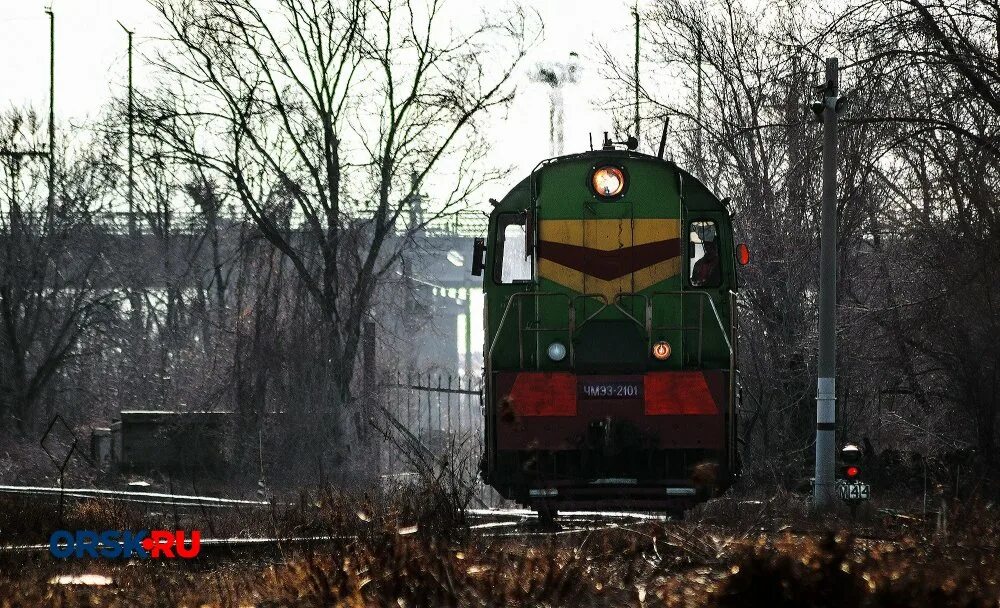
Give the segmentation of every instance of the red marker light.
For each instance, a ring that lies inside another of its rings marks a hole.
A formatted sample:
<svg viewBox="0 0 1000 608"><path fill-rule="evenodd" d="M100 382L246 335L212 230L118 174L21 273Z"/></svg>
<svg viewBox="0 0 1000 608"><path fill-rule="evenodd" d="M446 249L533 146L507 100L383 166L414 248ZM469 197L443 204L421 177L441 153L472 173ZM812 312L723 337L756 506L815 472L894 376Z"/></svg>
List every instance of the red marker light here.
<svg viewBox="0 0 1000 608"><path fill-rule="evenodd" d="M852 479L858 476L859 472L859 468L855 466L850 466L846 468L846 473L847 477Z"/></svg>
<svg viewBox="0 0 1000 608"><path fill-rule="evenodd" d="M737 257L738 261L741 266L745 266L749 264L750 260L750 252L748 247L745 243L740 243L737 247Z"/></svg>

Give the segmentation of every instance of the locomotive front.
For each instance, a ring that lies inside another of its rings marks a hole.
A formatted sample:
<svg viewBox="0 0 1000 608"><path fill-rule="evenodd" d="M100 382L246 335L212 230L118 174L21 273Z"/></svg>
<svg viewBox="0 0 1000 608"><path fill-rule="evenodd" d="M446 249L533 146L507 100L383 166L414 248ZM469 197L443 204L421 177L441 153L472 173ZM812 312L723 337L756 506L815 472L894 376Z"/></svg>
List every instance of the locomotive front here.
<svg viewBox="0 0 1000 608"><path fill-rule="evenodd" d="M729 216L723 204L698 181L669 162L630 151L606 149L545 161L493 208L486 241L478 243L473 266L483 274L485 306L486 449L482 466L485 480L503 495L551 515L556 509L621 508L678 511L727 487L736 473L734 390L736 352L734 251Z"/></svg>

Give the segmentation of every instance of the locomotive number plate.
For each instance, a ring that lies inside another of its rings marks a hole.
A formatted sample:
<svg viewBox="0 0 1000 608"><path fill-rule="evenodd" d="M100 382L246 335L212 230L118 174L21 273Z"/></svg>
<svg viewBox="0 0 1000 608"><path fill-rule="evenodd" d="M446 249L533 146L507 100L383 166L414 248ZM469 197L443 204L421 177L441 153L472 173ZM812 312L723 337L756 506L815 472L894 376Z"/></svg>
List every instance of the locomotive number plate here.
<svg viewBox="0 0 1000 608"><path fill-rule="evenodd" d="M614 381L580 381L578 385L579 398L596 399L641 399L643 396L643 380Z"/></svg>
<svg viewBox="0 0 1000 608"><path fill-rule="evenodd" d="M870 499L870 487L868 483L854 482L843 482L839 484L839 489L842 500L847 501L851 501L866 500Z"/></svg>

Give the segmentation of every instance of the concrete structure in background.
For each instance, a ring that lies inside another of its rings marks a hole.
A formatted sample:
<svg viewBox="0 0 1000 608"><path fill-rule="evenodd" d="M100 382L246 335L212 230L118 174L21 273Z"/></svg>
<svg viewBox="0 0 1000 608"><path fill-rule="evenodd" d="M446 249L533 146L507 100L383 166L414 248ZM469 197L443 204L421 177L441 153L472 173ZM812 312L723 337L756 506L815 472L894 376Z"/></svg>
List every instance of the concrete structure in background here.
<svg viewBox="0 0 1000 608"><path fill-rule="evenodd" d="M128 410L121 412L121 418L113 423L111 433L119 447L114 453L119 470L131 472L161 472L175 474L193 474L200 477L207 474L224 472L228 457L229 432L233 417L231 412L189 412Z"/></svg>

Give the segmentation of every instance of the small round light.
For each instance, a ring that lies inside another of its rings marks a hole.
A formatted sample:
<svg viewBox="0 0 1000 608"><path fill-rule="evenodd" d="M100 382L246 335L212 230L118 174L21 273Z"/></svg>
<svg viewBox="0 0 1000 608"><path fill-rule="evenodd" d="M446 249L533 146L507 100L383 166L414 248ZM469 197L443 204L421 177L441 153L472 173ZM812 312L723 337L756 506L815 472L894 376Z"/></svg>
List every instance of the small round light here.
<svg viewBox="0 0 1000 608"><path fill-rule="evenodd" d="M670 344L665 341L659 341L652 347L652 355L657 359L662 361L667 359L670 357L672 350Z"/></svg>
<svg viewBox="0 0 1000 608"><path fill-rule="evenodd" d="M563 360L566 355L566 348L561 342L552 342L547 349L547 354L550 359L557 362Z"/></svg>
<svg viewBox="0 0 1000 608"><path fill-rule="evenodd" d="M596 169L592 176L592 185L595 192L602 197L608 198L617 196L623 191L625 184L625 178L621 169L611 166L605 166Z"/></svg>
<svg viewBox="0 0 1000 608"><path fill-rule="evenodd" d="M858 476L859 472L859 468L855 466L849 466L846 470L847 477L852 479Z"/></svg>

